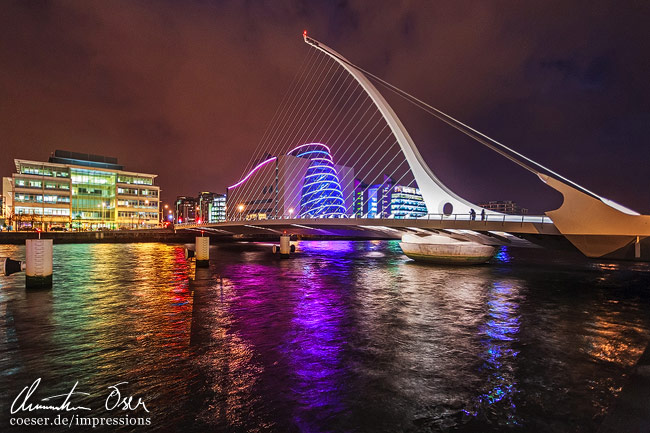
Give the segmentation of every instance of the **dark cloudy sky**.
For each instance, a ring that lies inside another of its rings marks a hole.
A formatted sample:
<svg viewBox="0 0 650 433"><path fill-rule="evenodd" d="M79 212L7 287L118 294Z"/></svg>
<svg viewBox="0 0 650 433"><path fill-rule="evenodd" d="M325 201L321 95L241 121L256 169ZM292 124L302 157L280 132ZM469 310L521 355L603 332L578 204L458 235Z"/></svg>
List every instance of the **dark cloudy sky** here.
<svg viewBox="0 0 650 433"><path fill-rule="evenodd" d="M165 202L181 194L196 195L200 189L225 192L225 187L238 179L308 49L300 37L304 28L352 61L598 193L644 213L650 213L650 3L646 1L360 1L240 1L145 0L5 1L0 2L0 172L5 177L13 170L13 158L44 159L56 148L115 156L130 170L157 173ZM557 203L557 197L533 176L403 103L389 98L433 169L445 183L469 200L514 199L536 212Z"/></svg>

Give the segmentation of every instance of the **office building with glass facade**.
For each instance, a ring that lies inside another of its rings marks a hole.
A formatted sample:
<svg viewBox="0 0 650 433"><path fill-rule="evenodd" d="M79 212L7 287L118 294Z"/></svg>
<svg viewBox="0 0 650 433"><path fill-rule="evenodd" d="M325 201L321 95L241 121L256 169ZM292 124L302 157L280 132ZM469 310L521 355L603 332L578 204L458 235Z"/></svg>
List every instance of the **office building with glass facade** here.
<svg viewBox="0 0 650 433"><path fill-rule="evenodd" d="M212 192L199 192L198 201L199 214L197 216L197 223L213 223L225 221L226 217L226 195Z"/></svg>
<svg viewBox="0 0 650 433"><path fill-rule="evenodd" d="M390 203L391 214L395 219L412 218L416 218L421 217L427 214L427 209L419 189L400 185L396 185L391 192Z"/></svg>
<svg viewBox="0 0 650 433"><path fill-rule="evenodd" d="M517 215L524 215L528 213L528 208L522 208L514 201L507 200L505 201L490 201L483 203L479 204L479 206L487 210L493 211L501 213Z"/></svg>
<svg viewBox="0 0 650 433"><path fill-rule="evenodd" d="M382 184L368 185L359 180L356 181L354 210L355 217L372 218L394 218L398 219L409 218L416 218L421 217L427 214L427 209L419 189L412 187L401 185L395 185L394 180L385 175Z"/></svg>
<svg viewBox="0 0 650 433"><path fill-rule="evenodd" d="M16 172L3 180L3 196L6 202L5 209L12 226L18 229L30 227L46 230L56 227L83 230L105 228L111 229L128 228L151 228L159 225L159 187L153 184L157 175L124 171L114 158L58 150L45 162L15 159Z"/></svg>
<svg viewBox="0 0 650 433"><path fill-rule="evenodd" d="M206 222L212 223L221 222L226 220L226 194L214 194L211 201L208 204L208 221Z"/></svg>

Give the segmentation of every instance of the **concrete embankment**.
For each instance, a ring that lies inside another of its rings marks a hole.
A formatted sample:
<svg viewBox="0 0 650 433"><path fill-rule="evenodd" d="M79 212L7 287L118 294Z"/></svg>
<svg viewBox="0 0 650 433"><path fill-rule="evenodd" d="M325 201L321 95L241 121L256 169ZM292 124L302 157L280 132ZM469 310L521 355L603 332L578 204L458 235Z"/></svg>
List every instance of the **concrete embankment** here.
<svg viewBox="0 0 650 433"><path fill-rule="evenodd" d="M650 432L650 344L645 351L631 372L629 377L613 407L605 418L597 433L646 433Z"/></svg>
<svg viewBox="0 0 650 433"><path fill-rule="evenodd" d="M152 230L131 230L84 232L41 232L41 239L52 239L55 244L74 243L121 243L144 242L185 243L190 242L194 242L197 233L188 231L179 231L175 232L169 229L156 229ZM0 244L25 244L26 239L38 239L38 232L0 232ZM225 240L230 240L230 236L217 236Z"/></svg>

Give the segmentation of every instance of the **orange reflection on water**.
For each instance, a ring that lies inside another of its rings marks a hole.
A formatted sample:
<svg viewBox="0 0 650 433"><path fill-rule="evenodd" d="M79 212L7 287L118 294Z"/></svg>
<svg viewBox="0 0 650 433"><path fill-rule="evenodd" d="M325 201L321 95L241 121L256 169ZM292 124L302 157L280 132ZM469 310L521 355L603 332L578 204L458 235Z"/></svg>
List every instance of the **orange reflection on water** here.
<svg viewBox="0 0 650 433"><path fill-rule="evenodd" d="M623 325L614 322L615 314L610 313L598 316L594 319L592 335L587 337L588 344L587 349L590 356L600 361L614 363L623 367L630 367L634 365L645 349L645 342L640 339L632 339L630 334L639 335L643 335L642 327Z"/></svg>
<svg viewBox="0 0 650 433"><path fill-rule="evenodd" d="M206 425L217 426L226 426L244 429L256 424L263 430L261 426L268 424L268 420L258 419L256 423L251 423L254 411L253 407L259 403L259 397L255 395L254 389L264 370L262 366L254 361L255 349L253 344L249 342L234 328L240 312L232 306L237 297L232 283L227 279L214 274L209 270L197 270L196 279L191 282L191 289L194 296L191 325L193 360L202 376L201 380L209 389L202 407L197 408L197 419Z"/></svg>

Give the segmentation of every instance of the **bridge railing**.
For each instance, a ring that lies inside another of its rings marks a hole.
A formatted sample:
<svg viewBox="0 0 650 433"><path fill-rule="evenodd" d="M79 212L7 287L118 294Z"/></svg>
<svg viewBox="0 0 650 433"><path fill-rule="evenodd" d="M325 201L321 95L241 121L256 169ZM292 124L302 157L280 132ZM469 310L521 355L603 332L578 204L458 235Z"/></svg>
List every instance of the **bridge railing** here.
<svg viewBox="0 0 650 433"><path fill-rule="evenodd" d="M465 213L463 214L428 214L420 219L448 221L450 220L457 221L486 222L517 223L553 224L553 221L547 215L522 215L500 214L491 214L479 215L481 214L472 215Z"/></svg>

